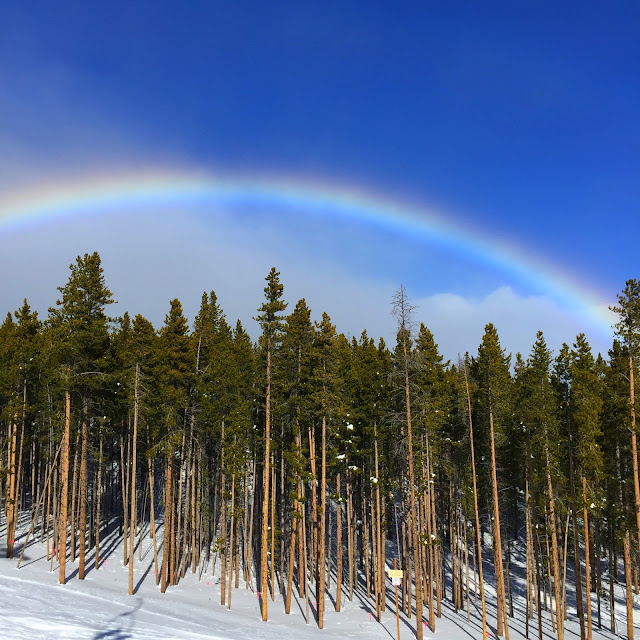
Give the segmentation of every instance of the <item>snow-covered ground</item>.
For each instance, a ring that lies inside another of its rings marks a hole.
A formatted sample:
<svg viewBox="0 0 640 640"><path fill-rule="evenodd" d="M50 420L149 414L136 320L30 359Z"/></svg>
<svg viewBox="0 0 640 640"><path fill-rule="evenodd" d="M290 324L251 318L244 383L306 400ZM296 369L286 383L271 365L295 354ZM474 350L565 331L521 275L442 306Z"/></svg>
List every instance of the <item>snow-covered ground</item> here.
<svg viewBox="0 0 640 640"><path fill-rule="evenodd" d="M146 640L257 639L274 640L320 638L327 640L397 638L392 587L388 584L388 605L380 623L376 621L365 594L357 591L352 602L344 597L341 613L334 612L335 580L331 584L330 595L326 595L325 630L318 630L314 617L314 601L310 602L311 624L305 625L305 601L298 601L295 587L290 616L285 614L283 598L277 594L274 602L269 600L269 622L261 622L258 594L252 589L246 589L241 579L239 589L232 589L231 610L220 604L219 575L212 576L210 564L202 575L188 573L177 586L171 587L163 595L155 582L152 545L147 536L143 542L141 562L136 551L135 580L136 595L128 596L128 567L124 566L122 544L113 534L102 542L100 570L93 569L93 549L89 555L89 569L83 582L77 578L77 563L67 563L67 585L58 584L57 563L51 569L42 543L29 541L20 570L16 568L17 559L7 560L5 544L0 544L0 601L3 605L0 620L0 640L31 640L39 638L61 640ZM482 639L480 601L474 603L472 597L470 622L466 610L455 613L448 601L443 602L442 617L436 620L436 631L424 628L424 638L439 638L443 640ZM510 621L510 640L524 639L524 602L517 593L524 592L521 567L515 562L513 583L515 618ZM619 634L626 637L624 593L621 586L617 586L616 614ZM569 591L569 619L564 636L570 640L581 637ZM414 638L415 618L408 620L400 614L400 638ZM543 612L543 638L554 638L548 612ZM495 607L488 605L489 636L495 638ZM16 540L16 557L21 550L26 531L24 523ZM615 638L613 633L595 626L594 638ZM529 638L538 638L537 616L530 621ZM609 608L603 602L601 623L608 628ZM487 586L488 601L493 599L493 587ZM640 616L636 628L636 636L640 638Z"/></svg>

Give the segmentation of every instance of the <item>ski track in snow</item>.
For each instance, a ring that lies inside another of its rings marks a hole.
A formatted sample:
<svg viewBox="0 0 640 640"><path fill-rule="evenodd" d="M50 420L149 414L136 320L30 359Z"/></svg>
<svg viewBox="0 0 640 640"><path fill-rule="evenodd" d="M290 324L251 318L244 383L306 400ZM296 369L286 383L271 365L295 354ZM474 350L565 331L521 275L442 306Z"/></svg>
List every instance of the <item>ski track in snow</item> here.
<svg viewBox="0 0 640 640"><path fill-rule="evenodd" d="M269 598L269 622L262 623L258 596L241 581L239 589L233 588L231 610L220 604L219 576L212 577L210 564L200 578L189 571L179 583L162 594L154 582L152 545L148 537L143 541L142 562L136 557L134 579L136 595L128 596L128 567L122 565L123 553L122 541L109 536L100 544L105 551L99 571L93 567L93 551L87 554L87 569L85 581L77 580L77 562L67 562L67 584L58 585L58 564L46 561L44 544L30 540L21 569L15 568L26 530L16 539L16 559L0 559L0 597L3 613L0 619L0 640L292 640L321 639L396 639L396 623L392 589L388 586L387 610L378 624L364 589L358 588L351 603L344 588L342 613L334 612L335 576L326 597L325 630L318 629L314 617L314 596L310 602L310 625L304 624L305 601L298 598L294 587L290 616L285 615L283 598L277 594L274 602ZM480 601L474 602L472 595L471 622L467 621L466 608L456 613L448 601L442 603L442 618L436 618L436 631L424 628L424 640L482 640ZM510 620L510 640L522 640L524 636L524 566L515 553L512 562L512 586L516 618ZM596 599L593 593L594 640L609 640L626 634L624 590L616 585L616 611L618 636L596 626ZM491 563L484 562L490 638L495 638L495 606L490 602L495 596ZM575 597L572 584L567 584L569 619L565 628L565 640L580 639L579 626L575 617ZM403 640L415 638L415 617L409 620L401 613L400 636ZM555 638L547 611L543 611L543 640ZM537 615L530 622L529 637L538 640ZM609 625L609 606L602 602L602 625ZM640 612L636 611L635 627L640 630ZM0 544L0 554L5 555L6 549Z"/></svg>

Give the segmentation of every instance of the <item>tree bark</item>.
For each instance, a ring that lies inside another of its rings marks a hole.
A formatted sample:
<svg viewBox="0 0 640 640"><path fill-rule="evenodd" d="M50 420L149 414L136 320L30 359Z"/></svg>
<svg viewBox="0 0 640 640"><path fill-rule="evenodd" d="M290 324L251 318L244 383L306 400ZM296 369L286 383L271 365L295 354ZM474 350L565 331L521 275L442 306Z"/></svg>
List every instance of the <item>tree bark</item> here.
<svg viewBox="0 0 640 640"><path fill-rule="evenodd" d="M165 495L163 537L163 552L161 574L161 593L165 593L167 585L169 566L170 544L171 535L170 530L171 521L172 517L171 512L172 462L170 455L168 453L166 463L167 468L166 472Z"/></svg>
<svg viewBox="0 0 640 640"><path fill-rule="evenodd" d="M635 397L634 365L632 355L630 352L629 357L630 402L631 422L632 454L634 487L636 523L637 529L638 550L640 554L640 485L638 465L638 454L637 445L636 422Z"/></svg>
<svg viewBox="0 0 640 640"><path fill-rule="evenodd" d="M325 544L326 502L326 419L323 415L322 422L322 451L321 474L321 503L319 541L319 556L318 560L319 566L319 583L317 588L318 626L321 630L324 626L324 611L325 589Z"/></svg>
<svg viewBox="0 0 640 640"><path fill-rule="evenodd" d="M266 394L265 409L265 450L263 472L263 494L262 517L261 554L260 576L261 580L262 616L263 621L268 621L268 559L267 555L268 537L269 505L270 457L270 423L271 377L271 345L269 339L267 347Z"/></svg>
<svg viewBox="0 0 640 640"><path fill-rule="evenodd" d="M492 467L491 472L493 499L494 520L493 533L495 541L494 545L498 607L497 626L497 635L502 635L504 622L504 632L506 640L509 640L509 635L506 611L506 603L503 571L500 520L498 496L494 427L493 418L493 412L490 407L490 439Z"/></svg>
<svg viewBox="0 0 640 640"><path fill-rule="evenodd" d="M475 452L473 434L473 425L470 393L469 388L467 366L465 361L464 369L469 425L473 486L474 507L477 553L477 562L482 609L482 622L483 638L486 638L486 608L484 592L483 570L482 561L482 549L481 530L479 516L476 469L475 460Z"/></svg>
<svg viewBox="0 0 640 640"><path fill-rule="evenodd" d="M564 617L563 608L562 587L560 579L558 550L556 520L555 509L555 502L551 477L550 460L548 445L545 445L546 467L547 486L549 501L549 514L551 530L552 544L552 555L554 578L554 586L556 605L556 619L558 640L563 640L564 634Z"/></svg>
<svg viewBox="0 0 640 640"><path fill-rule="evenodd" d="M95 570L99 568L100 555L99 557L100 545L101 517L101 503L102 481L103 459L103 437L102 432L100 432L99 439L99 452L97 476L96 499L96 511L95 534Z"/></svg>
<svg viewBox="0 0 640 640"><path fill-rule="evenodd" d="M61 466L62 475L61 484L61 519L64 524L61 531L60 538L60 545L62 552L60 556L59 575L59 583L64 585L66 580L65 573L66 551L67 525L66 525L68 514L68 487L69 465L70 417L71 410L69 389L65 389L65 421L63 441L62 445Z"/></svg>
<svg viewBox="0 0 640 640"><path fill-rule="evenodd" d="M80 474L80 509L79 532L79 560L78 579L84 580L85 574L86 531L87 525L87 505L88 463L87 459L88 437L87 427L88 415L88 399L83 397L81 429L81 451ZM66 520L64 525L66 529Z"/></svg>
<svg viewBox="0 0 640 640"><path fill-rule="evenodd" d="M583 503L584 537L585 545L585 575L586 595L587 617L587 640L592 640L592 620L591 597L591 577L590 554L589 523L587 504L587 492L586 477L582 475Z"/></svg>
<svg viewBox="0 0 640 640"><path fill-rule="evenodd" d="M137 516L136 509L136 496L137 492L136 479L137 439L138 418L139 404L139 364L136 362L134 393L134 407L133 430L132 454L130 478L130 501L131 505L129 522L130 526L129 560L128 575L129 579L128 590L130 596L134 594L133 576L134 572L134 555L136 520Z"/></svg>

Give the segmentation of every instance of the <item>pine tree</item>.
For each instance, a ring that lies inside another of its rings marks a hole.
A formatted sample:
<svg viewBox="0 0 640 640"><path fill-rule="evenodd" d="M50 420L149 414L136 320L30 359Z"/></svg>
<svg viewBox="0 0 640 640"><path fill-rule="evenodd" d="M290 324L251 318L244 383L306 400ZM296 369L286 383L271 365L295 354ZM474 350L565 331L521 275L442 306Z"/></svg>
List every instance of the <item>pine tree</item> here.
<svg viewBox="0 0 640 640"><path fill-rule="evenodd" d="M52 328L61 369L68 371L70 391L79 394L81 407L81 433L79 543L79 579L84 579L86 539L88 487L88 454L89 444L88 423L92 416L92 402L97 396L103 386L108 363L107 359L110 341L109 332L109 319L105 313L106 306L114 302L111 291L107 288L99 254L95 252L77 258L75 265L70 265L71 275L66 285L58 288L62 295L57 302L57 307L49 309L49 321ZM67 490L63 483L62 491ZM64 547L59 553L65 553Z"/></svg>
<svg viewBox="0 0 640 640"><path fill-rule="evenodd" d="M437 483L445 466L441 460L443 453L442 443L452 409L452 400L447 370L448 364L439 352L432 333L425 325L421 323L416 340L416 372L413 379L415 392L414 411L416 425L420 432L420 452L427 465L422 464L423 470L429 468L431 472L423 476L420 483L426 493L427 500L426 519L426 539L428 543L428 589L429 623L431 630L435 630L433 594L435 581L436 603L439 618L441 603L441 584L439 566L442 547L438 544L438 536L432 525L437 516L435 495ZM447 455L449 459L449 474L453 483L453 467L451 460L453 439L447 436L446 440L449 444ZM457 584L458 575L453 575L453 581Z"/></svg>
<svg viewBox="0 0 640 640"><path fill-rule="evenodd" d="M416 594L416 635L419 640L423 637L422 619L423 603L421 549L421 530L418 520L418 509L416 503L416 481L412 424L411 363L411 352L412 348L411 329L413 307L409 302L405 289L402 285L393 299L393 310L397 320L398 331L396 352L397 362L403 378L404 398L404 408L406 423L407 458L408 480L409 487L408 496L411 525L411 559L414 570Z"/></svg>
<svg viewBox="0 0 640 640"><path fill-rule="evenodd" d="M578 334L571 354L570 419L570 430L576 441L576 471L581 480L583 524L584 530L586 602L587 607L586 634L588 640L592 639L592 629L589 518L590 503L600 502L598 487L602 474L602 453L599 445L602 435L600 423L602 407L602 398L601 383L590 347L584 334ZM576 552L575 564L579 567L579 556Z"/></svg>
<svg viewBox="0 0 640 640"><path fill-rule="evenodd" d="M290 613L293 580L296 552L298 556L298 575L299 595L304 597L308 608L308 595L306 585L306 559L303 550L306 544L306 532L302 525L303 517L302 511L306 508L303 479L307 476L307 459L304 454L302 442L303 427L310 424L312 418L311 395L311 381L313 365L313 348L314 330L310 317L310 311L305 300L300 299L293 312L287 317L282 342L281 356L283 375L283 390L286 401L287 420L291 427L291 440L286 458L290 476L291 490L293 497L293 508L290 519L289 559L285 606L285 613Z"/></svg>
<svg viewBox="0 0 640 640"><path fill-rule="evenodd" d="M489 447L491 458L491 481L493 513L494 562L496 573L497 599L497 635L504 635L508 639L508 630L501 536L499 494L497 471L498 463L496 450L504 444L504 434L512 415L511 404L511 380L509 370L510 356L505 355L501 347L496 329L492 324L487 324L478 353L478 357L473 363L473 375L478 387L476 394L476 407L477 417L473 422L484 425L484 432L488 434Z"/></svg>
<svg viewBox="0 0 640 640"><path fill-rule="evenodd" d="M616 327L616 332L621 338L628 351L629 365L629 399L631 418L631 434L635 507L638 548L640 552L640 483L638 467L637 431L636 423L635 382L635 374L638 364L640 341L640 282L634 279L626 281L625 289L618 296L618 306L610 309L619 315L619 321Z"/></svg>
<svg viewBox="0 0 640 640"><path fill-rule="evenodd" d="M282 299L284 288L279 279L279 272L273 267L266 278L267 284L264 290L265 294L265 301L259 309L259 314L256 318L261 327L260 346L264 354L266 362L265 381L265 440L263 472L263 501L260 572L262 600L262 620L267 622L268 616L267 598L268 588L268 569L267 554L269 526L269 488L270 476L271 412L272 358L279 346L283 327L283 320L280 314L285 310L287 305Z"/></svg>
<svg viewBox="0 0 640 640"><path fill-rule="evenodd" d="M315 360L315 373L313 382L315 411L317 418L321 423L321 460L319 522L318 537L318 578L316 586L316 594L318 618L318 626L322 629L324 625L326 571L325 548L327 504L327 451L329 447L330 429L335 420L339 404L337 376L336 343L335 326L331 324L329 314L323 313L321 322L316 324L316 331L313 345Z"/></svg>
<svg viewBox="0 0 640 640"><path fill-rule="evenodd" d="M177 517L181 512L182 495L175 490L173 477L178 453L178 470L182 468L185 432L190 401L190 390L193 383L194 357L188 332L188 325L179 300L175 299L170 302L171 307L160 333L160 346L163 356L159 372L163 399L162 406L164 433L159 445L164 454L166 462L163 553L161 575L161 590L165 592L167 584L174 585L177 579L178 546L176 540L180 528L176 525ZM179 479L180 481L183 475L178 472Z"/></svg>

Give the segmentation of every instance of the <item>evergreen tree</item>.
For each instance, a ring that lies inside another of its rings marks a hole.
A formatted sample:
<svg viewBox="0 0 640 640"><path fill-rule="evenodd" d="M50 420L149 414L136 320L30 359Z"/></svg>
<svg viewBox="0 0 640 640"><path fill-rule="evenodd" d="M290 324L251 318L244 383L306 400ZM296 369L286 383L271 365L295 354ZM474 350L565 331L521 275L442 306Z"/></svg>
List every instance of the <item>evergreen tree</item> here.
<svg viewBox="0 0 640 640"><path fill-rule="evenodd" d="M106 306L114 302L111 291L107 288L99 254L95 252L76 258L76 264L70 265L71 274L66 285L58 288L62 295L57 302L57 308L49 308L49 321L60 367L70 387L66 390L79 395L81 407L81 427L79 537L79 578L84 580L88 493L88 466L89 440L88 425L94 414L92 404L104 386L108 362L109 342L109 319L105 312ZM63 467L62 491L67 492L68 471ZM60 553L65 553L65 548L61 543L60 548ZM62 513L61 520L66 523L66 514Z"/></svg>
<svg viewBox="0 0 640 640"><path fill-rule="evenodd" d="M629 382L629 399L631 418L631 432L633 471L633 479L638 550L640 551L640 476L638 466L637 431L636 422L636 405L635 401L636 389L636 371L638 364L640 341L640 282L634 279L626 281L626 286L622 293L618 295L618 306L611 307L611 310L617 313L620 319L616 327L616 332L621 338L627 349L629 362L628 372Z"/></svg>
<svg viewBox="0 0 640 640"><path fill-rule="evenodd" d="M188 323L183 314L182 306L179 300L175 299L170 302L170 310L160 331L159 345L163 355L159 371L160 382L162 391L162 409L164 433L159 445L163 451L166 461L164 504L164 530L163 553L161 573L161 590L165 592L167 585L174 585L177 579L176 566L178 550L176 540L179 529L177 520L183 495L175 491L174 468L177 460L178 468L181 472L184 452L185 433L190 403L190 390L192 386L195 366L194 357L188 330ZM180 481L183 474L178 473Z"/></svg>
<svg viewBox="0 0 640 640"><path fill-rule="evenodd" d="M268 567L267 560L269 505L270 462L271 428L271 396L272 374L272 359L280 344L283 327L283 318L280 314L285 310L287 305L282 299L284 288L279 279L279 274L274 267L265 279L268 283L264 290L265 296L265 301L259 309L259 314L256 318L261 327L260 345L266 361L265 380L265 440L263 472L263 500L260 572L262 600L262 620L267 622L268 614L267 602L268 582Z"/></svg>
<svg viewBox="0 0 640 640"><path fill-rule="evenodd" d="M587 605L586 638L591 640L592 633L590 554L589 517L590 505L600 501L598 486L602 475L602 455L599 444L602 434L600 423L602 407L602 399L601 382L591 350L584 334L578 334L571 354L570 421L570 433L575 440L576 464L576 473L581 479L582 506L584 538ZM576 543L575 563L579 568L579 548Z"/></svg>
<svg viewBox="0 0 640 640"><path fill-rule="evenodd" d="M497 635L504 634L508 640L508 628L501 538L497 451L504 445L506 432L512 417L511 380L509 369L510 356L506 355L501 348L497 332L493 324L487 324L480 347L477 359L473 361L472 372L478 387L476 394L476 416L473 423L479 424L488 438L491 461L490 479L492 492L493 519L494 562L496 572L497 594Z"/></svg>

